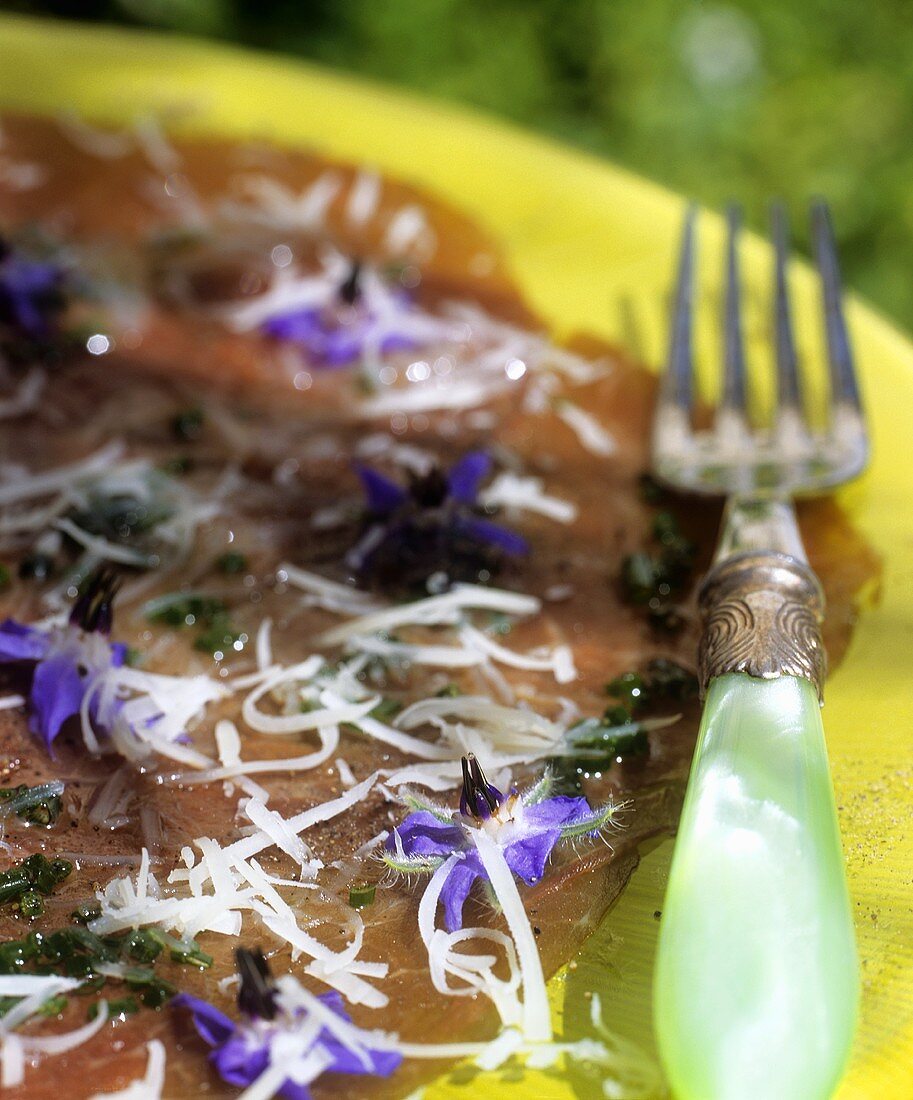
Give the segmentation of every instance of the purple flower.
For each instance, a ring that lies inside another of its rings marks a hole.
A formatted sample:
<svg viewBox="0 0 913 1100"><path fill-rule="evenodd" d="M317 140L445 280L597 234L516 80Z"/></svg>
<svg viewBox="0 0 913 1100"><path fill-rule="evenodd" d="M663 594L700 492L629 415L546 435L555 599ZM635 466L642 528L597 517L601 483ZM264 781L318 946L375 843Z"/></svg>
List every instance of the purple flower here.
<svg viewBox="0 0 913 1100"><path fill-rule="evenodd" d="M432 873L455 852L463 857L453 866L441 891L447 930L454 931L462 927L463 906L476 879L488 879L472 839L472 829L484 829L500 845L509 868L529 886L541 880L551 853L560 840L596 834L610 822L618 810L612 803L594 810L583 797L549 796L552 780L548 775L522 796L515 788L505 795L488 782L475 756L463 757L463 785L458 814L428 804L408 815L386 841L384 859L389 866L404 874Z"/></svg>
<svg viewBox="0 0 913 1100"><path fill-rule="evenodd" d="M34 342L46 341L51 334L54 324L65 305L64 291L65 275L64 269L56 263L31 260L25 257L0 238L0 324L8 328L14 336Z"/></svg>
<svg viewBox="0 0 913 1100"><path fill-rule="evenodd" d="M29 695L31 731L41 736L49 749L66 720L80 712L86 694L97 677L111 668L122 667L126 654L126 646L107 640L112 624L112 604L119 582L111 569L102 567L90 576L83 595L77 599L66 626L47 629L25 625L9 619L0 624L0 663L34 663L34 669Z"/></svg>
<svg viewBox="0 0 913 1100"><path fill-rule="evenodd" d="M410 334L408 320L413 308L405 292L388 290L376 278L366 287L361 262L355 259L344 281L330 292L326 301L273 315L262 323L262 331L273 338L300 344L315 367L340 368L360 359L370 349L381 355L415 348L419 345L414 334Z"/></svg>
<svg viewBox="0 0 913 1100"><path fill-rule="evenodd" d="M477 579L481 571L495 572L503 555L515 556L527 553L529 545L521 535L480 515L482 508L478 500L481 485L491 470L491 458L484 452L473 450L445 471L436 465L423 475L410 474L409 485L403 486L374 469L361 465L356 468L365 494L365 532L347 556L347 562L364 580L397 581L406 586L422 585L430 575L440 572L452 580Z"/></svg>
<svg viewBox="0 0 913 1100"><path fill-rule="evenodd" d="M190 1010L197 1031L212 1049L210 1060L224 1082L240 1087L248 1086L275 1066L283 1067L276 1081L277 1094L292 1100L310 1100L309 1085L324 1072L390 1077L403 1060L395 1051L370 1046L372 1036L353 1027L337 1027L334 1017L341 1023L351 1024L339 994L333 991L313 997L291 976L274 981L261 952L240 949L236 952L241 983L238 999L241 1018L237 1023L211 1004L189 994L180 994L171 1001L173 1006Z"/></svg>

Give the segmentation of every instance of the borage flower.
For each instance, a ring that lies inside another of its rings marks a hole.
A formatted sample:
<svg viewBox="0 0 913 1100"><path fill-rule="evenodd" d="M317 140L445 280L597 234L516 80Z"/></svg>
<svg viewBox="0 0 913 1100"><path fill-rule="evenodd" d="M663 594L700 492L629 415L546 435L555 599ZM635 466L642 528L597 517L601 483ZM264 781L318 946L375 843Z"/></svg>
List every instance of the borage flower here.
<svg viewBox="0 0 913 1100"><path fill-rule="evenodd" d="M530 886L542 879L548 859L558 842L575 837L593 836L613 821L620 808L610 803L594 810L583 797L550 796L552 778L547 775L523 795L513 787L506 795L489 783L475 757L471 755L462 758L463 784L458 814L427 804L412 813L387 838L383 859L390 867L403 874L432 873L454 853L462 856L450 872L441 892L447 929L452 932L462 928L463 906L476 879L488 880L472 838L472 830L482 829L498 843L512 872Z"/></svg>
<svg viewBox="0 0 913 1100"><path fill-rule="evenodd" d="M61 627L44 628L26 625L9 618L0 625L0 663L33 663L34 669L29 695L30 725L32 732L41 736L49 749L67 719L78 714L95 681L111 669L123 667L127 646L109 641L112 624L112 603L120 582L109 567L102 566L90 576L83 593L73 606L68 622Z"/></svg>
<svg viewBox="0 0 913 1100"><path fill-rule="evenodd" d="M406 292L400 288L389 288L375 272L368 272L357 258L351 264L344 278L334 286L330 285L322 300L293 308L269 316L261 324L262 332L277 339L294 343L303 348L314 367L341 368L372 354L382 356L392 352L413 350L419 347L432 332L425 333L425 316L417 310Z"/></svg>
<svg viewBox="0 0 913 1100"><path fill-rule="evenodd" d="M432 574L441 573L446 580L477 580L484 570L490 575L498 569L504 555L517 556L528 552L528 543L521 535L484 517L478 498L481 485L491 470L491 458L482 451L469 452L446 471L435 465L423 475L412 474L406 487L369 467L361 465L356 469L365 493L364 535L346 557L347 564L364 580L388 583L392 580L406 587L422 585Z"/></svg>
<svg viewBox="0 0 913 1100"><path fill-rule="evenodd" d="M389 1077L403 1060L395 1051L371 1047L372 1035L352 1025L338 993L330 992L315 997L289 976L274 981L262 953L241 948L236 954L241 982L238 998L241 1021L234 1021L216 1007L187 993L173 998L171 1005L190 1010L197 1032L213 1049L209 1060L225 1083L243 1088L259 1081L263 1095L279 1095L291 1100L310 1100L309 1085L325 1072Z"/></svg>
<svg viewBox="0 0 913 1100"><path fill-rule="evenodd" d="M0 325L7 330L13 339L41 344L51 336L55 325L66 305L65 292L66 272L60 265L54 262L30 260L0 237Z"/></svg>

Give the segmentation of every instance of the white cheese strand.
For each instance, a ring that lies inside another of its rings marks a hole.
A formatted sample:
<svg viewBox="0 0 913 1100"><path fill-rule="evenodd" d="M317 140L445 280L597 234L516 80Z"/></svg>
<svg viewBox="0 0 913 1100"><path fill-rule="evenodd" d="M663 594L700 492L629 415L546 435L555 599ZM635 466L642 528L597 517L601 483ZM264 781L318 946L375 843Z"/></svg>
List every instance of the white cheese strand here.
<svg viewBox="0 0 913 1100"><path fill-rule="evenodd" d="M522 654L505 647L480 630L466 624L459 629L459 637L467 647L506 666L527 671L545 671L552 672L559 683L567 683L576 678L577 674L570 649L566 644L552 649L544 647L539 651Z"/></svg>
<svg viewBox="0 0 913 1100"><path fill-rule="evenodd" d="M612 435L589 412L566 400L560 400L555 407L556 415L573 431L582 446L591 453L600 457L609 457L616 453L617 445Z"/></svg>
<svg viewBox="0 0 913 1100"><path fill-rule="evenodd" d="M0 975L0 997L16 997L23 998L0 1019L0 1033L13 1030L30 1017L47 1001L58 995L75 989L80 983L76 980L50 975L16 974L12 975Z"/></svg>
<svg viewBox="0 0 913 1100"><path fill-rule="evenodd" d="M537 944L512 872L499 845L482 829L472 829L471 836L514 941L522 974L523 996L523 1034L526 1039L536 1042L550 1042L552 1038L551 1017L546 985Z"/></svg>
<svg viewBox="0 0 913 1100"><path fill-rule="evenodd" d="M28 1036L9 1032L11 1015L21 1008L21 1003L4 1016L0 1029L0 1061L2 1065L0 1072L0 1088L13 1088L23 1083L27 1056L44 1055L55 1055L65 1053L87 1042L104 1027L108 1018L108 1003L103 1000L98 1003L98 1013L95 1019L82 1027L62 1034L43 1036ZM36 1008L41 1006L48 997L44 996ZM59 983L68 979L56 979Z"/></svg>
<svg viewBox="0 0 913 1100"><path fill-rule="evenodd" d="M147 1067L143 1078L133 1082L124 1089L113 1093L95 1093L89 1100L161 1100L165 1077L166 1053L163 1043L159 1040L153 1039L146 1044L147 1056Z"/></svg>
<svg viewBox="0 0 913 1100"><path fill-rule="evenodd" d="M572 524L579 511L573 502L546 494L543 489L543 479L532 476L519 476L509 471L501 471L479 494L479 500L484 506L504 507L508 513L524 511L534 512L563 524Z"/></svg>
<svg viewBox="0 0 913 1100"><path fill-rule="evenodd" d="M368 593L349 585L337 583L310 571L283 562L277 571L277 577L282 577L290 584L308 594L305 603L311 606L319 606L331 611L349 615L361 615L381 609L384 605L382 601Z"/></svg>
<svg viewBox="0 0 913 1100"><path fill-rule="evenodd" d="M123 442L115 441L86 458L69 465L57 467L43 474L29 475L20 472L12 476L7 468L0 468L0 507L24 500L38 498L67 488L72 484L92 475L104 473L123 456L125 449Z"/></svg>
<svg viewBox="0 0 913 1100"><path fill-rule="evenodd" d="M379 173L368 171L361 171L356 176L349 193L346 208L346 215L350 224L357 228L361 228L375 216L379 204L382 187L382 181Z"/></svg>
<svg viewBox="0 0 913 1100"><path fill-rule="evenodd" d="M449 876L462 857L460 853L453 853L433 874L421 898L418 915L419 932L428 953L430 975L435 988L446 995L474 997L480 992L492 1001L504 1026L520 1025L522 1008L517 996L521 978L517 955L511 940L501 930L477 928L461 929L451 933L435 926L436 914L441 894ZM454 950L457 944L470 941L488 942L505 952L509 978L505 981L495 976L494 968L498 960L497 955L483 954L465 954ZM448 982L448 975L462 984L454 986Z"/></svg>
<svg viewBox="0 0 913 1100"><path fill-rule="evenodd" d="M149 557L128 547L115 544L102 537L91 534L67 518L58 518L53 526L68 535L76 542L102 560L108 560L130 566L145 567L149 565Z"/></svg>
<svg viewBox="0 0 913 1100"><path fill-rule="evenodd" d="M38 368L32 368L19 383L11 397L0 400L0 420L11 419L32 411L37 407L47 379L46 372Z"/></svg>
<svg viewBox="0 0 913 1100"><path fill-rule="evenodd" d="M458 584L446 593L379 611L341 625L326 632L317 640L326 645L339 644L354 636L390 631L407 624L418 625L454 624L459 621L461 612L468 610L487 610L520 616L534 615L541 609L541 601L534 597L498 589L468 584Z"/></svg>

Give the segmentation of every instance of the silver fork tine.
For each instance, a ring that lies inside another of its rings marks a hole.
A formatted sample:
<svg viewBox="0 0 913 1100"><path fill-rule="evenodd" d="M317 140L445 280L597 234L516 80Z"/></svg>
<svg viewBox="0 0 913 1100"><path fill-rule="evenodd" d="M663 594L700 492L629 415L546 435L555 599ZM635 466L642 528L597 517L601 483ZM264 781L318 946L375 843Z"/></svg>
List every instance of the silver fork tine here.
<svg viewBox="0 0 913 1100"><path fill-rule="evenodd" d="M687 209L684 222L672 318L670 343L666 367L663 378L661 400L664 405L675 407L685 414L690 413L694 383L693 360L694 239L697 205L692 203Z"/></svg>
<svg viewBox="0 0 913 1100"><path fill-rule="evenodd" d="M735 204L730 204L726 211L728 233L726 251L726 269L724 319L724 369L723 394L719 410L736 412L747 419L748 399L744 345L742 327L741 290L739 275L738 242L741 219L741 209Z"/></svg>
<svg viewBox="0 0 913 1100"><path fill-rule="evenodd" d="M793 410L801 416L804 408L786 274L786 267L788 256L788 218L784 204L778 201L771 204L772 235L775 253L775 337L777 388L777 408L781 411L785 409Z"/></svg>
<svg viewBox="0 0 913 1100"><path fill-rule="evenodd" d="M841 280L835 240L828 203L816 199L811 206L811 224L813 244L822 284L829 368L831 381L831 399L834 404L845 403L857 412L861 412L861 403L856 373L843 312Z"/></svg>

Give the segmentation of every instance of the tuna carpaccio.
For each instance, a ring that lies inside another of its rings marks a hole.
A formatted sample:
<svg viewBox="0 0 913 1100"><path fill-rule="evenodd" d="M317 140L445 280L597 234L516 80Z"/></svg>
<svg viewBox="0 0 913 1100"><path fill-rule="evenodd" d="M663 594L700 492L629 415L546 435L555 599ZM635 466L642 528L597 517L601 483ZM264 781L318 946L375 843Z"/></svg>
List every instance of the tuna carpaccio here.
<svg viewBox="0 0 913 1100"><path fill-rule="evenodd" d="M495 239L434 197L369 171L262 144L171 143L147 124L123 133L100 132L81 122L4 118L0 272L0 553L5 631L37 641L35 653L3 649L0 756L3 789L57 782L52 823L3 816L3 864L11 870L35 852L73 865L33 918L19 898L0 905L3 973L77 974L85 982L4 1037L4 1082L9 1097L95 1096L143 1079L151 1039L164 1044L164 1096L237 1096L242 1087L224 1082L188 1012L169 1007L175 989L201 997L238 1021L235 948L262 948L274 978L292 974L312 994L337 989L356 1028L382 1031L408 1053L392 1076L322 1073L308 1086L313 1096L404 1096L454 1062L447 1044L482 1044L528 1022L536 977L514 960L518 985L497 1010L484 983L473 997L444 993L418 920L429 875L396 873L396 828L426 800L461 843L477 827L504 846L522 825L460 812L461 758L472 752L501 798L552 773L557 796L618 807L599 834L556 843L537 882L514 880L545 977L569 961L624 887L645 839L673 832L696 727L697 704L688 691L697 633L692 589L712 547L718 516L712 507L660 498L644 477L654 379L620 350L583 337L558 347L523 302ZM847 644L856 594L876 565L835 507L818 503L801 517L813 564L827 588L831 663ZM88 697L50 734L41 701L51 657L65 649ZM461 915L464 928L516 934L484 874L473 885ZM66 1052L30 1048L27 1037L70 1035L102 997L113 1018ZM74 609L103 569L110 597L105 636ZM72 944L74 927L111 948L106 974L88 946L79 965L47 944ZM164 991L159 1008L142 1005L149 971ZM504 984L511 962L503 949L489 977ZM191 935L205 965L180 954ZM79 656L89 634L96 666ZM473 955L472 935L452 950Z"/></svg>

